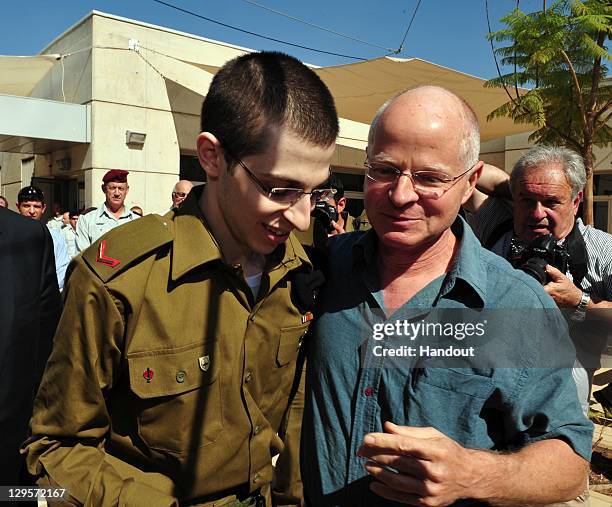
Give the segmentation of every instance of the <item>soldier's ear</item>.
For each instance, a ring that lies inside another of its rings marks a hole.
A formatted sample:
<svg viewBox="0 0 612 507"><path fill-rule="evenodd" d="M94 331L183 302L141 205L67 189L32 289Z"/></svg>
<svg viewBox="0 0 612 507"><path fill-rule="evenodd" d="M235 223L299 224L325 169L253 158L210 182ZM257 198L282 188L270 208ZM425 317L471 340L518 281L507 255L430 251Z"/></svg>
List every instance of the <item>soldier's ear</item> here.
<svg viewBox="0 0 612 507"><path fill-rule="evenodd" d="M197 151L200 164L206 173L208 179L212 180L217 179L219 175L226 165L223 150L220 141L212 134L208 132L203 132L198 135L197 142Z"/></svg>

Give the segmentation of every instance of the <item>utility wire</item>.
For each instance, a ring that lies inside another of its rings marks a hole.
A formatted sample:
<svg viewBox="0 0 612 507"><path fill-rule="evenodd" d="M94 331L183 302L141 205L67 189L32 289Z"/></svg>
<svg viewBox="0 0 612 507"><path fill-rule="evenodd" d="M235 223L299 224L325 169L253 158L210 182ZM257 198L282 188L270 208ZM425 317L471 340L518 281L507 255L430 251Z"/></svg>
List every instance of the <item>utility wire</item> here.
<svg viewBox="0 0 612 507"><path fill-rule="evenodd" d="M404 43L405 41L409 31L412 25L422 0L418 0L415 8L407 28L403 38L396 53L400 53L403 49Z"/></svg>
<svg viewBox="0 0 612 507"><path fill-rule="evenodd" d="M196 13L161 0L152 0L155 2L179 11L196 17L240 32L275 42L315 52L352 59L365 61L367 58L348 55L331 52L297 44L266 36L243 29L206 17Z"/></svg>
<svg viewBox="0 0 612 507"><path fill-rule="evenodd" d="M271 8L251 0L241 0L244 2L260 8L306 25L332 34L366 45L394 53L396 50L382 46L347 35L321 26L285 13Z"/></svg>

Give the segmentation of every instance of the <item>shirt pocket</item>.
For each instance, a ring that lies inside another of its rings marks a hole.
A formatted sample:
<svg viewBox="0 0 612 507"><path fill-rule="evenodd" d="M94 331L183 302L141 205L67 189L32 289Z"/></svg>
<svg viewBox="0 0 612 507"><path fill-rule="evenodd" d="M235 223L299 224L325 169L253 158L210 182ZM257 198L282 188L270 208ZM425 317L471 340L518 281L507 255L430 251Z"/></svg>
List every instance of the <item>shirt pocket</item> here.
<svg viewBox="0 0 612 507"><path fill-rule="evenodd" d="M284 367L291 363L296 361L300 346L305 335L306 335L309 325L308 323L295 326L285 327L280 329L276 357L276 367Z"/></svg>
<svg viewBox="0 0 612 507"><path fill-rule="evenodd" d="M138 397L137 417L138 433L141 439L152 449L181 454L214 443L223 428L223 418L220 388L218 346L214 340L178 348L128 354L127 359L129 373L130 389Z"/></svg>
<svg viewBox="0 0 612 507"><path fill-rule="evenodd" d="M412 372L418 378L413 382L412 403L409 409L409 418L412 425L433 427L467 447L482 448L490 447L493 443L488 434L486 419L483 415L483 409L495 391L496 385L492 379L468 369L426 368Z"/></svg>

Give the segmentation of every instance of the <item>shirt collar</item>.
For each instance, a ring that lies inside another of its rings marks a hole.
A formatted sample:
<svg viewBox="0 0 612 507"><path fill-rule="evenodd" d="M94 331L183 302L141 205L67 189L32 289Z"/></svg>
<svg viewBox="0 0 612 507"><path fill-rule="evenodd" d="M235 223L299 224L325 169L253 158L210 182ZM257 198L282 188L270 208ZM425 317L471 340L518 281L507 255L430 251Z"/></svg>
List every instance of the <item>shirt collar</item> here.
<svg viewBox="0 0 612 507"><path fill-rule="evenodd" d="M104 204L98 209L98 216L100 219L103 215L107 215L110 218L119 219L129 217L134 214L125 206L123 212L118 218L114 216L114 214L107 208L106 203L102 203Z"/></svg>
<svg viewBox="0 0 612 507"><path fill-rule="evenodd" d="M459 239L459 247L453 264L444 281L438 298L449 296L452 291L456 291L461 299L469 301L471 306L484 306L486 296L485 292L486 282L486 271L483 267L481 261L482 246L470 228L462 217L458 216L451 227L452 232ZM353 263L355 267L360 266L370 273L377 273L377 251L378 239L374 229L370 229L353 244ZM478 301L462 292L466 289L476 296Z"/></svg>
<svg viewBox="0 0 612 507"><path fill-rule="evenodd" d="M449 296L451 291L457 291L458 295L465 296L460 292L465 288L472 292L478 299L479 307L484 307L486 296L486 271L481 261L481 255L483 248L466 221L459 215L451 227L452 231L459 240L459 248L455 260L451 269L448 273L440 294L442 296ZM476 302L472 302L469 306L476 307ZM458 279L462 282L458 284Z"/></svg>
<svg viewBox="0 0 612 507"><path fill-rule="evenodd" d="M219 247L198 204L205 186L194 187L178 209L170 212L165 216L174 222L174 245L172 255L172 277L174 281L196 267L215 261L222 262L222 255ZM287 242L279 247L268 257L265 270L270 272L282 265L289 270L299 267L303 263L311 264L304 250L292 233Z"/></svg>

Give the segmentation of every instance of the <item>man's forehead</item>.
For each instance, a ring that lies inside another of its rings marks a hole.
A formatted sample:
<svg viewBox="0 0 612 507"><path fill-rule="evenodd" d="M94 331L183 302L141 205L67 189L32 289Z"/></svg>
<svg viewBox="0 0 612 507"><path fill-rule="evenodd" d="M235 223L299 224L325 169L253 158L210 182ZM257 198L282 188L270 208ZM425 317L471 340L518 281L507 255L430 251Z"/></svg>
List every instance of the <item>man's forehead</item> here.
<svg viewBox="0 0 612 507"><path fill-rule="evenodd" d="M570 183L564 171L557 167L536 166L531 168L527 168L523 173L516 181L517 189L519 192L540 193L551 193L562 192L566 190L571 192L572 188Z"/></svg>
<svg viewBox="0 0 612 507"><path fill-rule="evenodd" d="M21 206L23 205L32 206L30 205L39 206L44 206L44 203L40 201L32 200L26 200L18 203L20 207Z"/></svg>

